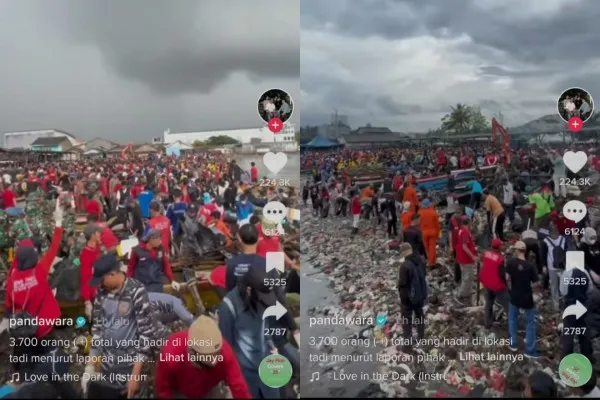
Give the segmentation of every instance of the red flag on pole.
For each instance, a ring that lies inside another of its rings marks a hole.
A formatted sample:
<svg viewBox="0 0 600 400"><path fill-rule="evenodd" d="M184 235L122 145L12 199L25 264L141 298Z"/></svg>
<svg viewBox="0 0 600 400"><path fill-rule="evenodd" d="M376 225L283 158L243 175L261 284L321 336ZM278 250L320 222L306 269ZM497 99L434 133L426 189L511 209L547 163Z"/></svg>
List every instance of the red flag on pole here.
<svg viewBox="0 0 600 400"><path fill-rule="evenodd" d="M497 143L497 135L501 133L503 140L503 145L502 143L503 148L504 160L506 166L510 163L510 136L507 130L494 118L492 120L492 144L495 146Z"/></svg>

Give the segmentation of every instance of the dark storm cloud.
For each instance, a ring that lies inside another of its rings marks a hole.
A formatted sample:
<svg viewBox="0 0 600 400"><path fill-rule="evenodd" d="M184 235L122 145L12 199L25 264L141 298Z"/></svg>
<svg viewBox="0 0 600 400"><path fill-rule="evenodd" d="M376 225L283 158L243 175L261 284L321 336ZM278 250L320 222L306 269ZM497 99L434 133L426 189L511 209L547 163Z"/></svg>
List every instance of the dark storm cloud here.
<svg viewBox="0 0 600 400"><path fill-rule="evenodd" d="M97 47L110 67L125 79L141 82L158 92L168 94L193 93L209 93L222 81L235 72L247 73L255 80L260 82L267 78L293 78L299 76L298 34L293 25L280 29L273 29L270 35L258 36L252 32L282 22L272 18L271 12L263 12L255 5L238 2L232 5L194 0L165 1L161 0L107 0L99 1L57 0L44 3L43 12L47 20L74 42ZM298 7L288 5L287 11L293 13ZM244 17L244 10L249 13Z"/></svg>
<svg viewBox="0 0 600 400"><path fill-rule="evenodd" d="M581 86L600 96L600 76L595 72L596 56L594 50L600 41L600 30L597 23L600 18L600 3L589 0L552 0L533 2L478 0L373 0L360 2L345 0L330 2L303 0L301 11L301 29L313 43L314 51L303 42L301 52L319 61L319 68L310 68L310 74L302 74L301 83L307 100L323 99L359 119L375 116L402 130L420 130L439 126L439 118L448 112L448 105L460 102L478 106L488 118L501 111L507 115L507 123L517 125L556 111L555 99L567 86ZM349 93L362 93L365 106L357 107L355 98L348 98ZM305 106L303 116L312 120L320 112ZM341 72L345 79L338 79L330 73L318 73L328 70L325 59L329 59L330 70ZM375 60L367 58L371 47ZM342 84L351 88L334 89ZM410 104L419 104L418 108L411 109ZM431 63L420 68L420 62ZM353 58L353 45L357 55Z"/></svg>
<svg viewBox="0 0 600 400"><path fill-rule="evenodd" d="M380 109L382 111L391 115L408 115L424 111L422 107L418 105L411 105L401 104L393 99L390 95L386 95L375 98L375 103Z"/></svg>
<svg viewBox="0 0 600 400"><path fill-rule="evenodd" d="M149 141L169 128L174 132L255 128L264 125L257 112L257 99L266 89L279 88L287 90L297 102L299 96L299 1L279 2L275 0L192 0L159 1L155 0L101 0L97 1L43 0L0 0L0 37L4 38L0 49L0 133L54 128L71 132L81 140L102 137L122 143ZM294 114L291 123L299 124L299 108Z"/></svg>
<svg viewBox="0 0 600 400"><path fill-rule="evenodd" d="M441 2L415 0L411 1L385 0L374 2L352 2L350 6L332 13L332 2L323 2L316 0L303 0L302 17L306 16L313 26L324 26L328 21L340 34L361 37L375 35L390 39L396 39L425 34L436 36L454 36L466 33L478 44L488 46L508 52L514 57L529 61L541 62L559 59L568 60L575 58L588 59L591 55L598 42L598 20L600 20L600 8L595 0L585 0L564 8L561 12L546 18L537 18L533 20L504 17L498 12L476 6L478 0L445 0Z"/></svg>

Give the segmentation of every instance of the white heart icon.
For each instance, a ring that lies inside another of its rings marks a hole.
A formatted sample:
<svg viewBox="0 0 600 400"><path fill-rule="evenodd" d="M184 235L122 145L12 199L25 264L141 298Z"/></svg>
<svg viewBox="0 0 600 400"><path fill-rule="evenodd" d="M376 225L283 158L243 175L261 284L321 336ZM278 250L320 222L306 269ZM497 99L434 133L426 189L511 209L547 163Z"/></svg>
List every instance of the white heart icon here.
<svg viewBox="0 0 600 400"><path fill-rule="evenodd" d="M275 153L271 152L267 152L263 157L263 162L265 166L268 170L274 174L276 174L284 168L287 162L287 155L281 152Z"/></svg>
<svg viewBox="0 0 600 400"><path fill-rule="evenodd" d="M563 156L563 160L567 168L574 173L576 173L584 167L588 160L587 155L583 151L579 151L576 153L571 151L567 151Z"/></svg>

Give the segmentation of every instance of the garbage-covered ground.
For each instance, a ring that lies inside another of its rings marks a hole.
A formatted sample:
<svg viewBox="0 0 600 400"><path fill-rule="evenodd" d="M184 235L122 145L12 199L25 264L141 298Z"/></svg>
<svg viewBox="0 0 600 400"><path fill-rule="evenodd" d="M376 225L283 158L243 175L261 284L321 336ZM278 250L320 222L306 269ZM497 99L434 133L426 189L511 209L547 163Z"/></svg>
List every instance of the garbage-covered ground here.
<svg viewBox="0 0 600 400"><path fill-rule="evenodd" d="M303 371L302 395L315 395L345 397L461 397L468 395L478 397L520 397L525 379L534 370L543 370L554 378L562 395L569 395L568 390L558 377L559 351L559 339L556 313L550 310L550 302L539 293L534 294L538 316L537 331L539 359L530 360L522 356L524 337L524 321L522 317L519 334L521 353L509 352L506 315L499 315L499 320L491 330L485 330L483 323L483 290L477 307L475 297L470 307L460 306L454 301L455 285L448 249L438 247L438 259L439 267L428 271L430 294L427 312L426 343L413 345L413 357L402 351L402 346L392 344L392 339L400 338L402 331L397 283L400 256L397 250L399 242L387 239L384 225L380 225L374 233L370 221L361 220L360 233L352 236L351 217L316 218L306 209L302 218L302 247L303 267L303 285L306 301L303 305L303 322L311 318L335 315L376 319L379 314L387 314L387 322L381 327L375 323L350 327L314 326L303 334L309 346L303 353ZM368 338L370 344L376 341L376 347L341 345L342 337ZM468 355L491 353L502 361L475 361L465 360ZM355 360L337 362L333 357L340 354L354 354ZM307 351L314 357L319 354L327 354L327 360L309 362ZM321 337L325 335L338 337L337 343ZM381 379L383 375L373 376L375 371L388 374L388 379ZM406 382L401 379L413 373L416 378ZM350 381L350 374L357 372L358 380ZM360 370L368 374L362 380ZM320 372L319 381L312 375ZM476 345L472 341L477 338L481 343ZM346 376L346 381L339 381L340 376ZM389 361L377 361L385 356ZM519 353L517 361L511 357ZM311 376L316 382L309 383Z"/></svg>

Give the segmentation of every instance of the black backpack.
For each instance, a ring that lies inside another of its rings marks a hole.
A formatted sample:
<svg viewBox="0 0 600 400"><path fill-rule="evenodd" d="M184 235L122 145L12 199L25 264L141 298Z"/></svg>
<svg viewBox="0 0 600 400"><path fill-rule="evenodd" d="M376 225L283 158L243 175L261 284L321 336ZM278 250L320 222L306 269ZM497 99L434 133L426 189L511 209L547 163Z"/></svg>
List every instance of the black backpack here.
<svg viewBox="0 0 600 400"><path fill-rule="evenodd" d="M551 247L552 254L553 260L553 268L561 270L565 270L566 266L566 253L564 248L565 242L565 238L561 237L559 241L558 245L555 245L549 237L548 242Z"/></svg>

